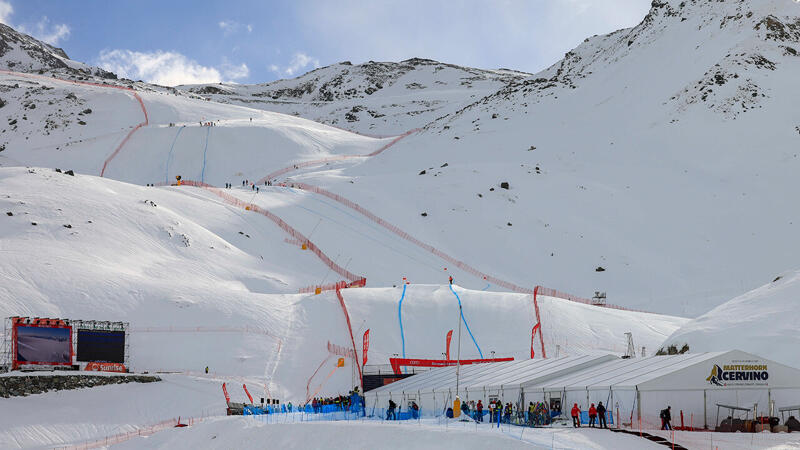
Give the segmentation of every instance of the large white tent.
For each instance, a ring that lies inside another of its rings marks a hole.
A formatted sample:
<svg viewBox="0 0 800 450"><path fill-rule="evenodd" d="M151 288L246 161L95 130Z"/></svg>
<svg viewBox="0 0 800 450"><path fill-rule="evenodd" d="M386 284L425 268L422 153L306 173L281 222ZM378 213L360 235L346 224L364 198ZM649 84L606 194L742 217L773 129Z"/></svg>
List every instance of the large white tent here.
<svg viewBox="0 0 800 450"><path fill-rule="evenodd" d="M644 428L660 427L659 412L668 406L672 407L674 424L679 423L681 410L686 425L715 427L717 420L717 404L757 410L758 415L770 415L770 402L774 402L774 412L783 407L800 404L800 370L736 350L732 351L623 359L610 355L579 356L556 359L516 361L505 363L462 366L458 391L462 400L488 400L495 397L505 402L549 401L559 398L567 411L576 403L585 411L591 403L603 402L624 423L637 423L641 419ZM455 367L446 367L411 377L366 393L369 405L384 407L389 398L402 405L414 399L424 410L442 410L448 402L452 403L456 393Z"/></svg>
<svg viewBox="0 0 800 450"><path fill-rule="evenodd" d="M491 399L504 399L517 402L525 387L532 383L541 382L617 359L617 357L609 354L596 354L546 359L531 359L498 363L489 363L461 366L458 383L458 396L464 401L481 399L485 402ZM424 414L437 414L442 412L446 405L451 405L456 395L456 367L451 366L434 369L370 391L365 394L368 407L385 408L390 398L403 407L414 401L419 405Z"/></svg>

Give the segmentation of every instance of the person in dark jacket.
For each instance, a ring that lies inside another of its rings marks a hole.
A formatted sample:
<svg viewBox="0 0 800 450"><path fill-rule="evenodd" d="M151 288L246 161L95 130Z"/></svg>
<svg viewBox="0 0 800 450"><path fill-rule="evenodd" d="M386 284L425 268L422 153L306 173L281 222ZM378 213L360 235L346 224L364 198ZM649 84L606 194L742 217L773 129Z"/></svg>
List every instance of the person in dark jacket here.
<svg viewBox="0 0 800 450"><path fill-rule="evenodd" d="M576 402L571 410L571 416L573 420L573 427L578 428L576 427L580 427L580 415L581 411L577 404Z"/></svg>
<svg viewBox="0 0 800 450"><path fill-rule="evenodd" d="M599 420L598 424L600 428L607 428L607 424L606 409L602 402L599 402L597 407L596 409Z"/></svg>
<svg viewBox="0 0 800 450"><path fill-rule="evenodd" d="M394 401L390 399L389 402L389 407L387 411L387 415L386 420L396 420L396 416L395 411L397 405Z"/></svg>
<svg viewBox="0 0 800 450"><path fill-rule="evenodd" d="M668 406L667 408L661 411L660 416L660 417L662 421L662 430L671 430L671 423L670 425L671 417L671 406Z"/></svg>

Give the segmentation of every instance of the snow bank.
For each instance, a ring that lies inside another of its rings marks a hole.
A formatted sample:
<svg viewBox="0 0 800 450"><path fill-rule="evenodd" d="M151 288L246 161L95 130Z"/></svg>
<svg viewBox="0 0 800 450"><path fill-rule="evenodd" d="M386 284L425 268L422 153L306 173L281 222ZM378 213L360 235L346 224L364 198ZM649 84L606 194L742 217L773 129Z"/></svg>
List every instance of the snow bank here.
<svg viewBox="0 0 800 450"><path fill-rule="evenodd" d="M721 351L734 348L753 353L793 367L800 367L800 336L797 332L797 327L800 322L800 310L797 305L800 294L800 271L791 271L783 274L774 281L722 304L705 314L686 323L677 330L664 342L663 347L674 345L680 348L687 343L691 352Z"/></svg>

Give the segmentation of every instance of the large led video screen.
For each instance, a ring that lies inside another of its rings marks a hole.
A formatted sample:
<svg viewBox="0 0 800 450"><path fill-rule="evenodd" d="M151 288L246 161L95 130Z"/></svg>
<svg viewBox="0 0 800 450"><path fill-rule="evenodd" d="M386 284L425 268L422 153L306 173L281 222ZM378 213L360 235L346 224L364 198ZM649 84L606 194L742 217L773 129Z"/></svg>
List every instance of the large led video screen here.
<svg viewBox="0 0 800 450"><path fill-rule="evenodd" d="M71 364L71 328L45 327L18 325L16 329L16 359L19 364L31 363L46 364Z"/></svg>
<svg viewBox="0 0 800 450"><path fill-rule="evenodd" d="M97 362L124 363L125 331L90 330L80 329L77 332L77 361L86 362Z"/></svg>

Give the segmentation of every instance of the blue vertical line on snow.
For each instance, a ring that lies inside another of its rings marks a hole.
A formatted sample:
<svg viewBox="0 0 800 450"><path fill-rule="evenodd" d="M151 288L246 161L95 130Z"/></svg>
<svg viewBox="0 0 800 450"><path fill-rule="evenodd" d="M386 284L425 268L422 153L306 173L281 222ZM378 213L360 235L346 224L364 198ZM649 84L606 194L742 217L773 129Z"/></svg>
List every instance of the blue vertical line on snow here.
<svg viewBox="0 0 800 450"><path fill-rule="evenodd" d="M486 291L490 286L490 285L488 282L486 287L482 289L482 291Z"/></svg>
<svg viewBox="0 0 800 450"><path fill-rule="evenodd" d="M398 316L400 328L402 347L402 355L404 359L406 357L405 348L404 333L403 329L402 314L401 307L402 309L402 303L404 299L407 285L403 283L403 289L401 297L399 301L398 308Z"/></svg>
<svg viewBox="0 0 800 450"><path fill-rule="evenodd" d="M168 186L170 184L169 175L169 169L173 156L174 147L182 130L185 128L185 124L184 126L180 127L177 132L174 139L169 151L166 164L165 178L165 182Z"/></svg>
<svg viewBox="0 0 800 450"><path fill-rule="evenodd" d="M207 127L207 132L204 151L203 158L203 164L201 172L201 182L205 183L204 182L204 174L206 167L206 155L207 153L209 136L211 127Z"/></svg>
<svg viewBox="0 0 800 450"><path fill-rule="evenodd" d="M464 317L462 303L459 296L453 288L452 284L449 286L451 291L456 297L458 301L460 308L460 312L461 318L470 336L475 344L478 351L481 359L483 359L483 354L474 337Z"/></svg>

